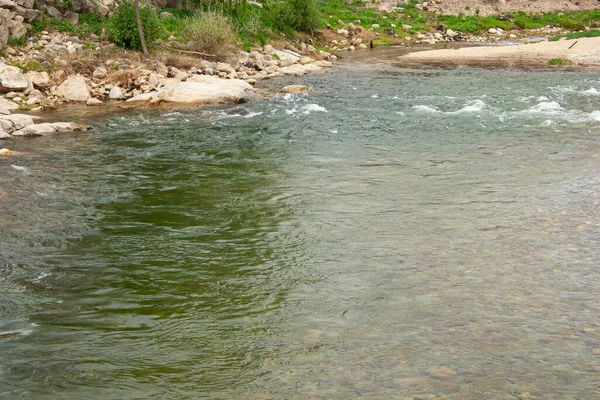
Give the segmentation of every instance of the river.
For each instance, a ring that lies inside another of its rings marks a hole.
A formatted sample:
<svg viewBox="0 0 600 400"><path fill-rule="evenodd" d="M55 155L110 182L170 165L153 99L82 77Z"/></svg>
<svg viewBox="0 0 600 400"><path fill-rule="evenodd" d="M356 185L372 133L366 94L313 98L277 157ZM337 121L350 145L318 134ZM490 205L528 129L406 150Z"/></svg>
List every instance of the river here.
<svg viewBox="0 0 600 400"><path fill-rule="evenodd" d="M11 149L23 154L0 159L0 399L273 399L600 399L600 77L596 74L466 69L409 69L396 64L389 50L380 58L341 61L332 73L297 80L314 88L311 95L281 95L252 104L184 110L154 109L87 118L96 130L11 142Z"/></svg>

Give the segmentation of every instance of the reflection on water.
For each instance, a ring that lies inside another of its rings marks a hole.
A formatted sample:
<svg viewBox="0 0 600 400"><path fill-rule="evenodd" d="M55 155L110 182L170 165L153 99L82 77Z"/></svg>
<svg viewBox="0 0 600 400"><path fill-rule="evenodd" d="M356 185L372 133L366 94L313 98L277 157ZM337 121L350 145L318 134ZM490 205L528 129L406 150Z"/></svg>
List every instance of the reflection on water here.
<svg viewBox="0 0 600 400"><path fill-rule="evenodd" d="M1 160L0 189L0 398L214 398L305 398L600 399L599 201L599 81L595 76L468 70L424 72L384 66L366 68L349 65L336 73L310 78L317 94L279 97L244 106L180 111L154 110L95 119L96 132L14 142L14 148L26 155Z"/></svg>

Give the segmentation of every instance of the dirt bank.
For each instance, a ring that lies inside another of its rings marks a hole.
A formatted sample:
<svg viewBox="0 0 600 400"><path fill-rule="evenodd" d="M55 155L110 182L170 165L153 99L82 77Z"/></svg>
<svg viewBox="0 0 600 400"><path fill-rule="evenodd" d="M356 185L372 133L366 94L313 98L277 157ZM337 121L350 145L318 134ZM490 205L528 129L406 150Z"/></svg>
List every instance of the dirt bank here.
<svg viewBox="0 0 600 400"><path fill-rule="evenodd" d="M563 59L558 63L576 69L600 69L600 37L594 38L584 38L573 40L564 40L553 42L543 42L532 44L524 44L505 46L486 46L463 48L434 50L411 53L400 57L401 62L408 64L422 64L440 66L475 66L521 68L546 68L550 67L549 61L553 59L557 60Z"/></svg>

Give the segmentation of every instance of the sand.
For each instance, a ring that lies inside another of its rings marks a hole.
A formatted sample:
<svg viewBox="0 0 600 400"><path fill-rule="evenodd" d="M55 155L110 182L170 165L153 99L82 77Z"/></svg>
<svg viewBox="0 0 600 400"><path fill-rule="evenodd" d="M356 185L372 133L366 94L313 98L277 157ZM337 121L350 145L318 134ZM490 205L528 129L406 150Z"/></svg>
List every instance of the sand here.
<svg viewBox="0 0 600 400"><path fill-rule="evenodd" d="M562 40L554 42L543 42L532 44L523 44L502 46L496 45L422 51L415 52L399 57L401 63L410 64L422 64L440 66L470 66L493 67L522 68L549 68L549 60L559 58L571 60L569 67L575 69L600 69L600 37L584 38L573 40Z"/></svg>

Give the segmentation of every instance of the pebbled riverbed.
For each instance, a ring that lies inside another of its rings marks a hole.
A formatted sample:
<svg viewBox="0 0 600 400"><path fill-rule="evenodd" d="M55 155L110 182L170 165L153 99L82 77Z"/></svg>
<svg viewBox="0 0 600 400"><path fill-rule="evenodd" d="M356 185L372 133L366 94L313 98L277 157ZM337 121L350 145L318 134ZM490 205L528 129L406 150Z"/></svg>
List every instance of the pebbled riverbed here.
<svg viewBox="0 0 600 400"><path fill-rule="evenodd" d="M270 399L431 398L464 399L600 399L600 174L600 79L597 75L469 69L404 69L389 62L389 52L380 57L343 63L332 73L308 78L314 94L278 96L255 104L179 111L159 109L89 119L96 131L13 142L12 149L24 154L0 159L0 398L87 399Z"/></svg>

